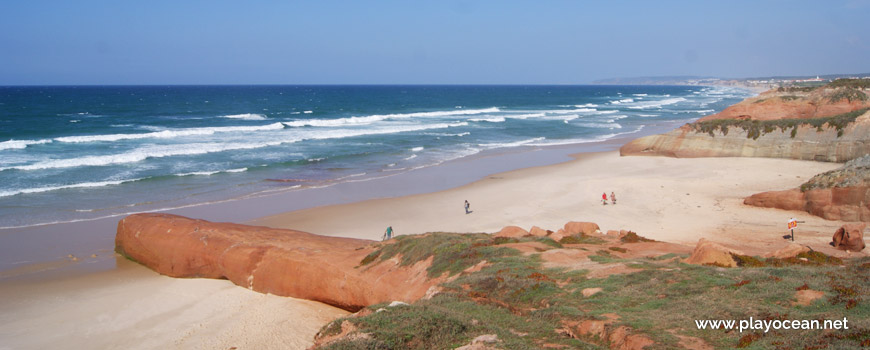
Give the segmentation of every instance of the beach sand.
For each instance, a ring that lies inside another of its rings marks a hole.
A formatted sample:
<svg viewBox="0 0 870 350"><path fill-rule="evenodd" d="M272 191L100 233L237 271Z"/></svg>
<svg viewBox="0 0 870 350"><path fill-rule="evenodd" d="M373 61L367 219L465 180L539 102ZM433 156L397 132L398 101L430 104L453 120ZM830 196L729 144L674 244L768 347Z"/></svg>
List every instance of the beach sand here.
<svg viewBox="0 0 870 350"><path fill-rule="evenodd" d="M24 283L4 283L0 288L0 349L231 349L304 349L312 344L314 336L321 326L333 319L346 315L346 311L316 302L258 293L237 286L226 280L200 279L179 279L163 276L120 257L116 270L65 279Z"/></svg>
<svg viewBox="0 0 870 350"><path fill-rule="evenodd" d="M326 235L379 239L388 225L393 227L397 235L438 231L451 232L496 232L505 226L514 225L528 229L533 225L555 231L569 221L590 221L599 224L602 230L631 230L652 239L692 245L702 238L740 247L749 253L762 253L785 244L786 223L791 216L803 221L796 234L798 241L823 251L836 252L826 244L842 222L828 221L805 213L743 206L743 198L758 192L789 189L798 186L816 174L836 168L840 164L778 159L748 158L703 158L683 159L660 157L620 157L617 151L579 154L576 160L549 166L522 169L494 175L465 186L433 193L306 209L253 220L251 224L295 229ZM617 205L601 205L602 192L617 194ZM471 203L472 214L464 214L464 199Z"/></svg>
<svg viewBox="0 0 870 350"><path fill-rule="evenodd" d="M437 192L304 209L253 220L250 224L296 229L324 235L379 239L389 224L400 235L438 231L461 232L494 232L509 224L529 228L534 225L554 231L569 221L593 221L604 230L632 230L652 239L693 245L701 237L739 248L754 255L785 246L786 222L791 216L803 221L796 232L797 242L827 253L843 255L826 244L842 222L829 221L803 213L743 206L742 199L757 192L794 188L818 173L837 168L840 164L776 159L740 158L679 159L659 157L620 157L616 151L579 154L575 160L559 164L516 170L493 175L467 185ZM118 258L118 268L110 271L42 282L6 281L0 285L0 349L80 348L187 349L271 348L305 349L321 326L347 312L323 304L256 293L223 280L177 279L161 276L137 264ZM615 192L619 203L603 206L600 201L602 192ZM472 213L464 214L463 201L470 201Z"/></svg>

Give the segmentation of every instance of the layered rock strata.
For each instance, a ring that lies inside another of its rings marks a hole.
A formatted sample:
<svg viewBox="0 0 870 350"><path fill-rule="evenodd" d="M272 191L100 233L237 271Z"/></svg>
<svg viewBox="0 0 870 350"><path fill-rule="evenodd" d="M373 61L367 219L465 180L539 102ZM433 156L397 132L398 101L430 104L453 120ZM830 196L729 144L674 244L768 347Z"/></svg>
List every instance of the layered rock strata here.
<svg viewBox="0 0 870 350"><path fill-rule="evenodd" d="M397 261L389 260L361 267L360 262L376 248L373 241L356 239L320 236L304 232L228 223L216 223L166 214L134 214L119 221L116 237L116 251L162 274L173 277L225 278L238 285L260 292L313 300L354 311L371 304L396 300L411 302L425 295L427 290L441 281L427 278L426 270L431 260L404 267L398 265Z"/></svg>

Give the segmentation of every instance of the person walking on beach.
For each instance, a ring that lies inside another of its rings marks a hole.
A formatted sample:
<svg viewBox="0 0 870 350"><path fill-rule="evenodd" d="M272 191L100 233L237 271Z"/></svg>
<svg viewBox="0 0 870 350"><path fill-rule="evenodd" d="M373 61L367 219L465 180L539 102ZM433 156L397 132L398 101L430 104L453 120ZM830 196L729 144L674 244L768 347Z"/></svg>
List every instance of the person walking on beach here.
<svg viewBox="0 0 870 350"><path fill-rule="evenodd" d="M607 195L605 191L602 196L602 203L603 205L607 205Z"/></svg>
<svg viewBox="0 0 870 350"><path fill-rule="evenodd" d="M468 214L470 213L470 204L466 199L464 203L465 213Z"/></svg>
<svg viewBox="0 0 870 350"><path fill-rule="evenodd" d="M391 239L393 232L393 230L391 226L388 226L383 237L382 236L382 240L387 240Z"/></svg>
<svg viewBox="0 0 870 350"><path fill-rule="evenodd" d="M610 197L611 202L614 206L616 203L615 193L611 191Z"/></svg>

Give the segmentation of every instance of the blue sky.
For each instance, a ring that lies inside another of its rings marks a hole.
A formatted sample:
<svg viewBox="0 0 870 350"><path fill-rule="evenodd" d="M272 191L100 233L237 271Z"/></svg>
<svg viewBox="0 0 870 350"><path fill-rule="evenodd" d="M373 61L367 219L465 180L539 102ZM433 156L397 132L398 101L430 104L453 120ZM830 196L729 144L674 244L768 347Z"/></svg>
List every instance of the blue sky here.
<svg viewBox="0 0 870 350"><path fill-rule="evenodd" d="M870 1L388 1L51 1L34 0L0 2L0 85L35 84L582 84L597 79L615 77L677 75L739 77L870 72L870 31L866 30Z"/></svg>

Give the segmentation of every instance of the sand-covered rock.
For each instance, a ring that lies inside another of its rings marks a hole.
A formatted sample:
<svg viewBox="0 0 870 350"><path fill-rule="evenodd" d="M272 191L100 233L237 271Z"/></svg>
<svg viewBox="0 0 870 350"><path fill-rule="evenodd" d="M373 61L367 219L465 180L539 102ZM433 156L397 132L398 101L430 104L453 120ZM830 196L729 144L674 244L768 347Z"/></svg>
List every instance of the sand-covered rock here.
<svg viewBox="0 0 870 350"><path fill-rule="evenodd" d="M832 238L833 242L833 246L839 249L857 252L863 250L866 246L864 241L863 234L866 224L860 223L861 224L854 223L852 224L845 224L835 232Z"/></svg>
<svg viewBox="0 0 870 350"><path fill-rule="evenodd" d="M532 236L541 237L546 237L550 232L537 226L533 226L529 231L529 232Z"/></svg>
<svg viewBox="0 0 870 350"><path fill-rule="evenodd" d="M785 246L781 248L774 251L768 253L763 256L769 258L774 258L783 259L795 257L802 253L810 252L811 250L809 247L795 243L790 242Z"/></svg>
<svg viewBox="0 0 870 350"><path fill-rule="evenodd" d="M690 257L685 260L686 263L700 265L713 265L727 267L737 267L737 262L733 259L732 254L745 255L741 251L726 247L714 242L701 238L698 242Z"/></svg>
<svg viewBox="0 0 870 350"><path fill-rule="evenodd" d="M317 301L349 310L355 310L371 304L396 300L410 302L423 297L428 289L440 281L427 278L426 269L431 263L431 259L404 268L389 260L360 267L361 260L374 250L373 241L366 240L323 236L297 231L227 223L215 223L167 214L134 214L119 221L116 237L116 251L162 274L175 277L225 278L236 284L256 291Z"/></svg>
<svg viewBox="0 0 870 350"><path fill-rule="evenodd" d="M588 222L576 222L572 221L565 224L563 229L567 235L581 234L588 235L600 233L600 228L596 223Z"/></svg>
<svg viewBox="0 0 870 350"><path fill-rule="evenodd" d="M501 237L516 238L527 236L531 233L522 228L517 226L507 226L503 228L498 232L494 235L497 237Z"/></svg>

